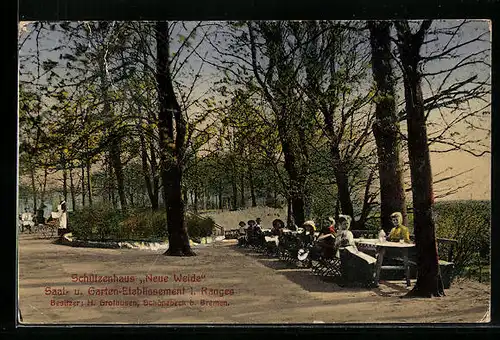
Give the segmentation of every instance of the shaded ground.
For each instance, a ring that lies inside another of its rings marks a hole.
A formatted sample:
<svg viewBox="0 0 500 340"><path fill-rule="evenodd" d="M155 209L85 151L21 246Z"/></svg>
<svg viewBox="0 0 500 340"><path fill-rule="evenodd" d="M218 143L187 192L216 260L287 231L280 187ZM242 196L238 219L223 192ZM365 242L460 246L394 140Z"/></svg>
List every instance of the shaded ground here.
<svg viewBox="0 0 500 340"><path fill-rule="evenodd" d="M197 257L182 258L162 256L161 250L156 252L125 249L103 249L75 248L52 244L47 240L37 239L31 235L21 235L19 247L19 287L20 305L25 323L263 323L311 323L318 320L327 323L339 323L434 322L477 322L482 319L488 308L490 295L488 285L467 281L455 282L445 298L403 300L398 297L407 292L402 282L383 282L377 290L343 288L313 275L310 270L294 268L276 259L270 259L247 250L237 249L233 242L228 241L196 247ZM55 297L54 300L82 300L122 300L142 302L145 298L135 296L87 296L88 286L116 288L121 286L157 288L177 288L186 287L186 295L148 297L149 300L193 300L196 305L161 307L146 306L132 307L88 306L64 307L50 306L51 296L43 295L46 286L71 290L79 287L84 295L78 296ZM179 284L174 282L162 283L81 283L71 282L71 275L84 273L106 275L135 275L140 280L148 274L172 276L176 273L206 275L200 282ZM223 297L202 295L202 288L233 290L235 294ZM200 306L200 299L218 301L221 306ZM190 295L191 286L196 295Z"/></svg>

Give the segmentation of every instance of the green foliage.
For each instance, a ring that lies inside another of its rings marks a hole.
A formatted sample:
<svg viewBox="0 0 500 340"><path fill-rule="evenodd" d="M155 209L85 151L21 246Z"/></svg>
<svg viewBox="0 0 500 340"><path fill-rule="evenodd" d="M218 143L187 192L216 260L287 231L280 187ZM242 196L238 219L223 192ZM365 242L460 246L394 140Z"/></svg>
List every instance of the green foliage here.
<svg viewBox="0 0 500 340"><path fill-rule="evenodd" d="M100 205L92 208L86 207L79 211L72 213L69 219L72 232L76 238L86 240L111 241L139 240L162 241L167 240L167 217L165 211L152 211L149 209L136 209L123 212L118 211L107 205ZM185 221L189 236L195 238L211 236L216 223L211 217L203 218L193 215L187 215Z"/></svg>
<svg viewBox="0 0 500 340"><path fill-rule="evenodd" d="M459 274L463 273L466 267L474 266L479 262L478 257L483 260L489 260L490 241L491 203L488 201L452 201L437 203L434 208L436 227L436 237L454 239L458 241L458 247L455 249L453 261Z"/></svg>
<svg viewBox="0 0 500 340"><path fill-rule="evenodd" d="M157 241L166 239L167 234L166 229L166 213L157 211L155 212L148 210L130 210L126 212L120 212L107 205L101 205L90 208L86 207L80 211L72 213L69 219L71 224L70 225L73 234L77 239L106 241L113 240L153 240Z"/></svg>
<svg viewBox="0 0 500 340"><path fill-rule="evenodd" d="M165 240L167 236L167 217L165 211L152 211L148 209L143 209L139 210L129 211L127 216L121 224L123 238L133 240Z"/></svg>
<svg viewBox="0 0 500 340"><path fill-rule="evenodd" d="M90 240L96 240L103 241L120 239L122 235L120 223L123 217L121 212L113 210L113 208L105 205L100 205L91 208L87 207L68 216L70 227L74 236L79 239Z"/></svg>
<svg viewBox="0 0 500 340"><path fill-rule="evenodd" d="M185 219L185 223L188 231L188 235L193 238L197 238L211 236L216 223L214 221L211 217L201 218L195 215L187 215Z"/></svg>

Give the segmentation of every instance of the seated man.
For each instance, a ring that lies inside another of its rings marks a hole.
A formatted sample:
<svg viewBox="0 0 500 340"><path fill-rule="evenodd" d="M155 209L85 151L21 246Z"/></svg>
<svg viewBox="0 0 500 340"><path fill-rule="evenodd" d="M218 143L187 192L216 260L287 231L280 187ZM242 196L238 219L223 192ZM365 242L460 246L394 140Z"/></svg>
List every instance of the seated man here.
<svg viewBox="0 0 500 340"><path fill-rule="evenodd" d="M391 216L391 220L394 227L392 229L388 237L388 241L398 242L402 240L406 243L410 243L410 239L409 232L408 228L402 224L403 218L402 219L402 214L399 212L394 212Z"/></svg>

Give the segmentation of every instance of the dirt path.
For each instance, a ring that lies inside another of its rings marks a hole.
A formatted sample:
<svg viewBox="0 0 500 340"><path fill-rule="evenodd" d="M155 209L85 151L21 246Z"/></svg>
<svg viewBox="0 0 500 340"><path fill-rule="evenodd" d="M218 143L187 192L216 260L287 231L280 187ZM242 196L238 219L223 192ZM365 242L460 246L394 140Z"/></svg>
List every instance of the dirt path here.
<svg viewBox="0 0 500 340"><path fill-rule="evenodd" d="M166 257L160 252L143 251L126 249L122 250L75 248L52 244L47 240L38 240L29 235L21 235L19 247L19 287L20 305L25 323L147 323L309 323L320 321L327 323L444 322L478 322L488 309L490 294L488 285L465 281L454 283L445 298L403 300L398 298L407 291L401 282L383 282L378 289L369 290L342 288L313 275L310 270L293 268L277 260L236 248L233 242L224 242L196 247L199 256L187 258ZM145 279L147 274L159 276L168 276L168 282L128 283L86 283L72 282L71 274L86 274L134 276L138 280ZM184 291L183 295L158 296L108 295L87 295L90 286L96 288L123 289L119 287L162 289L164 294ZM174 283L174 274L199 275L200 282ZM138 303L137 307L99 306L100 300ZM55 296L45 295L45 287L64 289L70 292L65 296ZM143 306L145 299L152 303L158 300L187 305L169 306ZM50 306L50 301L80 301L81 306ZM201 300L212 301L212 306L201 304ZM80 289L83 295L74 295L74 289ZM97 306L87 305L89 299L94 301ZM206 293L230 294L222 297Z"/></svg>

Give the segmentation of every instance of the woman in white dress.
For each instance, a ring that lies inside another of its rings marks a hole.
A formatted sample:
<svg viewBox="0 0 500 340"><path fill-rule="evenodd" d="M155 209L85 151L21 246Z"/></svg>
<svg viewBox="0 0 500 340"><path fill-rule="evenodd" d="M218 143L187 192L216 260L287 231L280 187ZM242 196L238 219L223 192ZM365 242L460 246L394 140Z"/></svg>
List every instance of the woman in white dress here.
<svg viewBox="0 0 500 340"><path fill-rule="evenodd" d="M60 237L68 232L67 227L67 211L66 202L63 200L58 206L59 223L58 234Z"/></svg>
<svg viewBox="0 0 500 340"><path fill-rule="evenodd" d="M352 233L349 229L350 229L351 217L347 215L339 215L338 222L338 229L337 236L335 240L335 248L340 249L338 248L343 248L351 246L357 249L354 241L354 237ZM337 257L340 257L338 249L337 251Z"/></svg>

